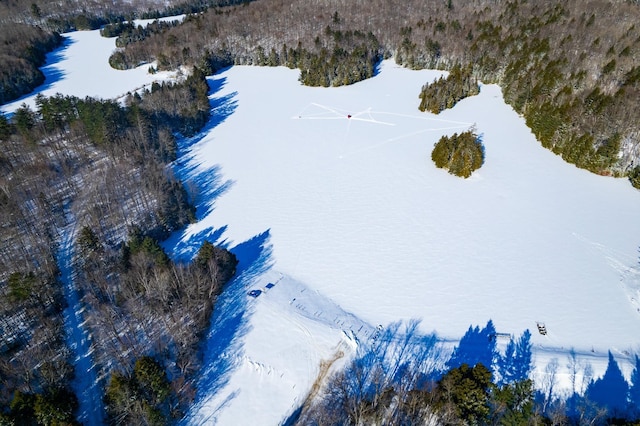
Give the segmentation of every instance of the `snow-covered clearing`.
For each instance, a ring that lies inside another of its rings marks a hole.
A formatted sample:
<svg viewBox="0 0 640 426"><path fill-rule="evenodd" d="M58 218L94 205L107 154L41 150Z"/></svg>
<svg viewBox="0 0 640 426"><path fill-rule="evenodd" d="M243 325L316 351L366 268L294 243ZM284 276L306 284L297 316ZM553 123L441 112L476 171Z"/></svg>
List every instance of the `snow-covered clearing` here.
<svg viewBox="0 0 640 426"><path fill-rule="evenodd" d="M433 332L455 342L471 324L482 326L491 318L498 332L517 335L530 328L539 382L543 381L546 363L555 358L566 383L569 351L573 348L582 362L591 362L596 375L603 374L610 349L627 375L631 353L640 353L640 272L638 263L640 195L626 180L597 176L567 164L538 144L521 118L503 101L499 86L483 85L480 94L437 116L417 111L419 88L441 73L433 71L410 71L385 60L375 78L344 88L308 88L297 83L298 71L281 68L233 67L209 78L214 116L205 132L183 143L175 171L199 187L198 216L201 220L166 243L175 257L190 257L205 238L229 246L240 258L239 273L219 299L205 346L205 361L197 401L184 423L234 425L278 424L288 417L326 375L328 370L344 364L358 343L391 322L419 318L424 333ZM68 33L66 46L49 56L46 82L40 93L117 98L160 77L146 74L148 65L132 71L113 71L106 62L115 42L94 32ZM469 179L462 180L434 167L429 155L439 136L465 130L474 125L486 146L486 164ZM34 95L1 108L13 112L23 101L32 104ZM545 337L536 331L537 322L544 323L549 333ZM251 289L265 289L256 299L246 295Z"/></svg>
<svg viewBox="0 0 640 426"><path fill-rule="evenodd" d="M573 167L540 146L522 120L503 100L499 86L483 85L480 94L437 116L417 112L419 88L440 73L402 69L386 60L375 78L344 88L307 88L297 83L297 71L280 68L234 67L210 78L212 106L223 113L205 134L187 143L179 168L198 183L206 196L200 201L200 220L173 243L178 253L191 250L208 233L230 247L268 231L272 277L255 276L254 288L281 274L285 281L249 303L247 329L225 356L238 356L225 385L214 394L201 387L202 399L189 420L195 424L211 415L218 424L274 424L310 390L323 360L332 359L338 346L352 341L337 325L313 316L320 310L314 301L285 304L273 301L280 290L292 301L296 282L367 327L420 317L425 332L435 331L446 339L458 339L471 324L483 325L492 318L499 333L518 335L527 328L532 331L538 379L542 381L546 364L555 357L559 364L558 378L567 384L568 353L571 349L600 376L604 371L610 349L628 375L630 354L640 352L638 297L638 262L640 195L626 180L601 177ZM430 159L431 148L441 135L467 130L473 125L482 137L487 156L485 165L466 181L435 168ZM291 374L297 375L296 390L283 379ZM545 323L548 335L538 334L536 323ZM312 342L298 324L302 323L313 336ZM304 374L299 363L308 363ZM296 351L279 352L292 346Z"/></svg>

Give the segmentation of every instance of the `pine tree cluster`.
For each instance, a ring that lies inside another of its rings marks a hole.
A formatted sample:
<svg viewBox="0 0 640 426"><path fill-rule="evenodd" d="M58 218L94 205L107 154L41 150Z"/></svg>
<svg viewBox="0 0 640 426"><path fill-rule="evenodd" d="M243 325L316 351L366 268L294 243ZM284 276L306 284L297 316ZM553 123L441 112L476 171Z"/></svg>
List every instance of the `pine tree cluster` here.
<svg viewBox="0 0 640 426"><path fill-rule="evenodd" d="M478 169L483 165L485 156L485 149L479 137L472 131L468 131L460 134L455 133L451 136L443 136L434 146L431 157L437 167L447 169L451 174L462 177L467 178L471 176L472 172Z"/></svg>
<svg viewBox="0 0 640 426"><path fill-rule="evenodd" d="M373 77L378 63L382 57L380 44L374 35L370 32L366 34L360 31L344 31L326 26L323 36L316 36L313 49L306 49L300 42L295 49L284 45L279 53L274 48L267 55L261 46L257 47L255 63L261 66L275 66L284 65L292 69L297 68L301 70L299 80L303 85L318 87L324 87L349 85Z"/></svg>
<svg viewBox="0 0 640 426"><path fill-rule="evenodd" d="M446 109L452 108L455 104L466 97L475 95L479 93L479 89L477 79L473 78L471 66L461 67L456 64L446 78L441 77L437 80L430 84L423 86L419 96L421 100L419 107L420 111L428 111L437 114Z"/></svg>

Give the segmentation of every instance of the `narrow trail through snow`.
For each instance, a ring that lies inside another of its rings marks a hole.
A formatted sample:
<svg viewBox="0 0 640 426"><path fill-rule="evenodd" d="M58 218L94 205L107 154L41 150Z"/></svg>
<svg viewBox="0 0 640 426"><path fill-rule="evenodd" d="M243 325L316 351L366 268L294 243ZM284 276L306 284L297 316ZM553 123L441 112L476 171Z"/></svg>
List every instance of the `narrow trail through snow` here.
<svg viewBox="0 0 640 426"><path fill-rule="evenodd" d="M75 274L73 269L74 249L74 243L76 235L75 218L70 225L62 231L61 243L58 253L58 261L60 272L60 279L63 285L65 299L68 307L64 310L64 319L66 342L73 355L75 374L73 385L74 390L79 400L78 421L85 426L99 426L103 424L103 414L102 391L99 386L97 374L91 355L92 351L90 337L84 326L85 322L83 316L84 310L74 280Z"/></svg>

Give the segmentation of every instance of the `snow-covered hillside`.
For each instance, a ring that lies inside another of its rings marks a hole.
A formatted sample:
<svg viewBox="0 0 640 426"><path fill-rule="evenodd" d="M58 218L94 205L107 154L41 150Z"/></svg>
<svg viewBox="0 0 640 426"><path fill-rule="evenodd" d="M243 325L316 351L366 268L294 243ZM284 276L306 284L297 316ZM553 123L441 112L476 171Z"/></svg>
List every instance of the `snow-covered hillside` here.
<svg viewBox="0 0 640 426"><path fill-rule="evenodd" d="M330 371L346 361L358 342L371 338L379 327L398 320L421 319L423 330L455 341L472 324L482 325L492 318L498 332L519 335L524 329L531 329L538 376L553 357L565 368L571 347L601 375L610 349L628 375L630 354L640 353L640 271L638 261L640 238L640 194L624 179L597 176L567 164L539 145L523 122L503 100L498 86L483 84L480 94L437 116L417 111L419 89L441 73L433 71L410 71L385 60L375 78L343 88L308 88L297 83L298 71L281 68L233 67L209 78L213 116L210 125L199 137L183 141L176 171L199 187L198 216L202 219L166 244L176 257L192 255L205 237L230 247L240 258L239 275L219 299L206 345L205 362L197 403L186 419L186 424L271 425L283 421ZM69 33L66 46L52 54L45 69L48 78L41 93L115 98L165 76L150 76L145 69L114 71L106 63L115 43L94 32ZM486 148L486 164L466 181L435 168L430 159L431 148L441 135L467 130L474 125ZM23 101L33 106L33 95L1 108L13 112ZM549 333L544 337L535 329L538 322L544 323ZM255 299L245 293L256 288L264 291Z"/></svg>

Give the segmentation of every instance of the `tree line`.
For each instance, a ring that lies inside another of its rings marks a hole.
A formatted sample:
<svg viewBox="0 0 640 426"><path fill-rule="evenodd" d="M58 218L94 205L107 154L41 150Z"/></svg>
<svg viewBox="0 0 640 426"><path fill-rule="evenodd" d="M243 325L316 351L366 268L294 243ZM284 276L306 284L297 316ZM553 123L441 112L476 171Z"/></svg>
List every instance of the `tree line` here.
<svg viewBox="0 0 640 426"><path fill-rule="evenodd" d="M0 105L18 98L44 82L45 78L39 67L43 66L48 52L61 45L63 38L56 32L49 32L35 26L24 24L12 24L10 30L3 25L3 29L0 33Z"/></svg>
<svg viewBox="0 0 640 426"><path fill-rule="evenodd" d="M524 1L425 2L411 1L402 8L393 7L382 0L352 4L335 4L322 0L312 2L264 0L236 6L220 7L227 4L192 3L205 12L187 16L182 24L170 29L142 35L134 31L121 38L127 46L113 57L114 66L128 67L156 60L161 68L197 65L207 73L231 64L273 64L299 67L304 84L323 85L348 84L376 73L374 63L378 58L394 56L397 63L413 68L433 67L447 69L471 67L475 78L502 85L506 101L522 114L540 142L569 162L597 173L628 177L636 186L640 151L637 109L632 106L639 93L638 67L635 61L640 48L640 29L636 24L640 11L637 3L600 0L558 2L550 0L534 4ZM43 18L60 15L43 5L19 3L22 23L42 23ZM93 9L106 22L118 16L140 15L147 5L141 3L135 11L122 5L98 6L98 1ZM368 42L347 48L335 42L335 34L357 33L375 36L377 48ZM24 70L10 73L24 87L31 87L38 79ZM289 53L305 53L292 63ZM0 69L16 70L15 61ZM154 17L163 14L154 9Z"/></svg>
<svg viewBox="0 0 640 426"><path fill-rule="evenodd" d="M464 68L456 64L451 70L446 78L442 77L429 84L424 85L419 95L421 101L418 109L421 111L427 111L438 114L446 109L450 109L461 100L469 96L475 95L479 93L479 88L477 80L473 77L471 65Z"/></svg>
<svg viewBox="0 0 640 426"><path fill-rule="evenodd" d="M138 18L146 19L185 14L195 14L213 8L245 3L252 0L169 0L163 3L163 7L158 10L158 3L151 0L145 0L133 2L118 0L113 1L93 0L85 1L80 9L75 3L65 3L55 4L43 1L21 0L0 3L0 24L3 28L0 32L0 104L7 103L29 93L44 81L44 76L38 67L44 66L45 54L60 46L63 41L61 33L79 30L93 30L105 27L104 36L111 37L126 31L134 40L137 32L146 32L141 28L134 27L131 21ZM171 25L167 23L156 23L151 26Z"/></svg>

